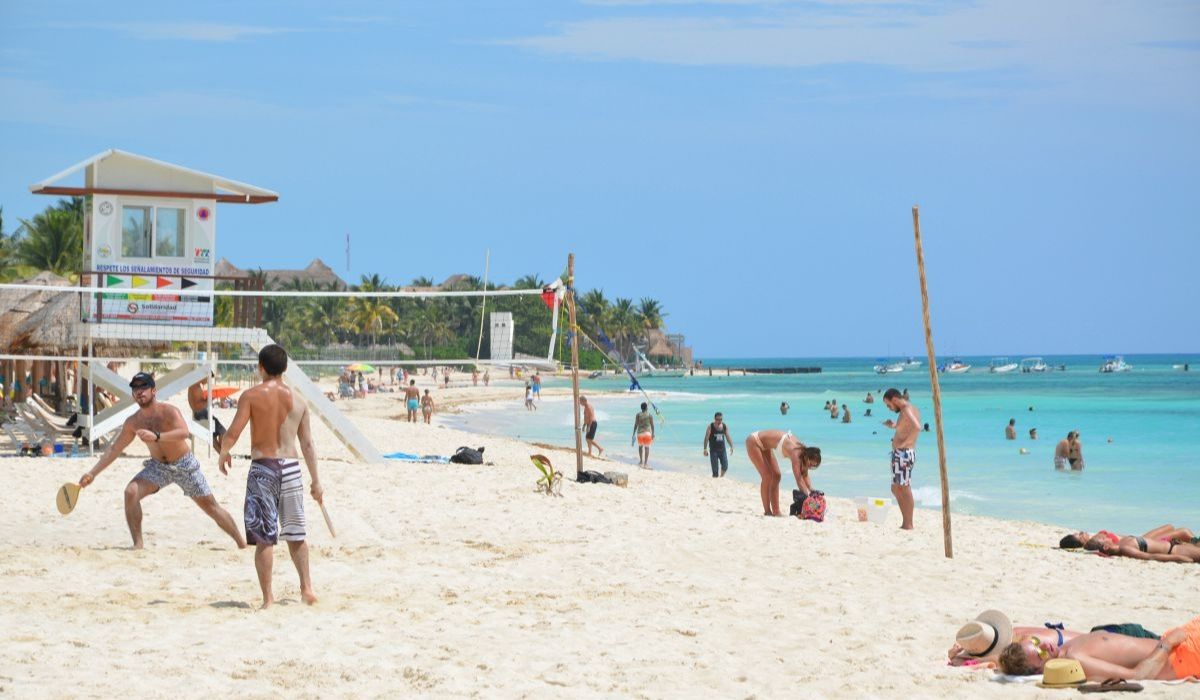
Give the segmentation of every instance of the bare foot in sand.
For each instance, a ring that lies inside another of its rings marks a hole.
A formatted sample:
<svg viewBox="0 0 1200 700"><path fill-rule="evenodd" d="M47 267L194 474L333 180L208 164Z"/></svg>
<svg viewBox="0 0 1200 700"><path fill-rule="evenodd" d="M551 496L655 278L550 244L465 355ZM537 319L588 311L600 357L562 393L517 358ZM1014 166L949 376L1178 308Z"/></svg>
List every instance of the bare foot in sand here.
<svg viewBox="0 0 1200 700"><path fill-rule="evenodd" d="M273 598L265 598L259 609L260 610L265 610L271 607L275 601Z"/></svg>
<svg viewBox="0 0 1200 700"><path fill-rule="evenodd" d="M311 590L305 591L301 590L301 596L302 600L305 604L310 605L316 604L318 600L317 596Z"/></svg>

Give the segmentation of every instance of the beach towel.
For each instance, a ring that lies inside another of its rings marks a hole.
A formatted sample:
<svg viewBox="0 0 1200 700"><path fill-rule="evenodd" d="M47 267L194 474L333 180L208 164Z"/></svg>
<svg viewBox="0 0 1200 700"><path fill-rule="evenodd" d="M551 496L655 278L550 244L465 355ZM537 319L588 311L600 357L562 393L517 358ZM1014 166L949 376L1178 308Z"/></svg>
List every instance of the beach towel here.
<svg viewBox="0 0 1200 700"><path fill-rule="evenodd" d="M409 453L396 452L384 455L386 459L416 463L435 463L444 464L450 462L447 457L436 455L418 455Z"/></svg>

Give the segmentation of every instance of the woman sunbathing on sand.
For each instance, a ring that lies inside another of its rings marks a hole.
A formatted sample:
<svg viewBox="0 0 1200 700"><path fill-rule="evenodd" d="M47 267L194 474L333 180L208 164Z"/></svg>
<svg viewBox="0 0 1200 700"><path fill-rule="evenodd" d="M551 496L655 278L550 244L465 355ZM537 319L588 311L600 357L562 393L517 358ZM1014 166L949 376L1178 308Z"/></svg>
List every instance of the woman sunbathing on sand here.
<svg viewBox="0 0 1200 700"><path fill-rule="evenodd" d="M818 447L807 447L787 431L777 430L764 430L751 433L746 440L746 452L762 478L760 490L765 516L782 516L780 505L781 460L790 463L798 488L806 494L813 490L808 471L821 465L821 453Z"/></svg>
<svg viewBox="0 0 1200 700"><path fill-rule="evenodd" d="M1189 542L1178 542L1167 539L1155 539L1139 536L1124 536L1114 545L1109 541L1094 537L1085 545L1086 549L1103 553L1112 556L1120 556L1138 559L1182 563L1200 563L1200 545Z"/></svg>
<svg viewBox="0 0 1200 700"><path fill-rule="evenodd" d="M1171 524L1164 524L1143 534L1143 538L1195 544L1199 543L1192 531L1186 528L1178 528ZM1064 536L1060 541L1060 548L1065 549L1082 548L1091 540L1095 538L1116 545L1122 537L1106 530L1101 530L1093 535L1085 531L1080 531ZM1096 550L1096 546L1090 549Z"/></svg>

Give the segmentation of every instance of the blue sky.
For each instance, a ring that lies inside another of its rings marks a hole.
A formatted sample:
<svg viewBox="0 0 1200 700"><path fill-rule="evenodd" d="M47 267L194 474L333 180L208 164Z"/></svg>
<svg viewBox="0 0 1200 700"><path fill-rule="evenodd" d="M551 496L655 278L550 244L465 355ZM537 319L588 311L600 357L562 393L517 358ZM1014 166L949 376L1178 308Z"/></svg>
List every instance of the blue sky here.
<svg viewBox="0 0 1200 700"><path fill-rule="evenodd" d="M575 251L580 285L614 296L654 296L667 306L670 330L687 334L700 357L918 354L924 349L909 207L920 204L936 341L945 354L1200 352L1200 128L1200 2L995 0L967 2L595 1L391 4L384 2L4 2L0 7L0 195L8 228L52 202L28 194L28 185L106 148L120 148L277 190L279 204L221 208L218 254L243 267L301 266L318 256L349 280L374 271L394 282L482 270L484 250L492 249L492 277L507 282L528 272L553 277ZM352 265L347 272L343 238L352 234Z"/></svg>

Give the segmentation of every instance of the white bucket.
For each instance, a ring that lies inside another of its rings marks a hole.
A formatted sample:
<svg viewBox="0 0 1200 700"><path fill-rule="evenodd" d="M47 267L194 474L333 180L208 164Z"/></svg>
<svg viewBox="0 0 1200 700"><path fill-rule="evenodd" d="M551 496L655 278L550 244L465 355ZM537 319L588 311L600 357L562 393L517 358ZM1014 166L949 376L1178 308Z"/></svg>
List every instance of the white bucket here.
<svg viewBox="0 0 1200 700"><path fill-rule="evenodd" d="M879 498L867 498L861 497L855 499L859 522L870 522L878 524L883 524L886 520L889 508L889 501Z"/></svg>

